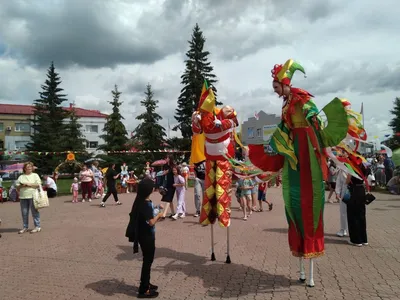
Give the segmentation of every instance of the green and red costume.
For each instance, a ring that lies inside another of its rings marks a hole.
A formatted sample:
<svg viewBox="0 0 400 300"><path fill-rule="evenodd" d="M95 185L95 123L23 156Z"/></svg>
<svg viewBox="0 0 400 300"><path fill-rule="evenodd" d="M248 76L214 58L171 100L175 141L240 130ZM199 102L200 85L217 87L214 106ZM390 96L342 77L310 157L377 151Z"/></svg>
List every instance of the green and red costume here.
<svg viewBox="0 0 400 300"><path fill-rule="evenodd" d="M324 241L323 214L325 199L325 191L323 182L327 175L327 159L324 148L337 145L346 135L348 126L346 113L340 100L336 98L324 108L324 112L333 125L323 128L323 123L318 115L319 111L313 101L310 93L301 89L290 87L290 95L284 98L282 110L281 122L269 141L269 145L273 152L266 152L263 145L249 145L249 159L256 166L264 171L276 172L282 169L282 185L285 211L289 227L288 235L290 250L294 256L308 258L318 257L324 254ZM305 73L303 68L292 60L288 60L285 65L276 65L272 71L273 79L283 85L290 85L290 81L295 71L299 70Z"/></svg>

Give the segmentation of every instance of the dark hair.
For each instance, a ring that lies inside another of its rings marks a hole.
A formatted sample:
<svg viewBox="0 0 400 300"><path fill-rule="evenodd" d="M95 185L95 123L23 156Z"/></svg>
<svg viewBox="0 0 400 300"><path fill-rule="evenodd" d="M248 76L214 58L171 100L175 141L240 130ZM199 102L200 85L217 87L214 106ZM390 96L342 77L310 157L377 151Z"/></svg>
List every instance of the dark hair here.
<svg viewBox="0 0 400 300"><path fill-rule="evenodd" d="M132 209L130 215L130 221L127 228L126 233L126 237L128 237L130 242L133 242L133 252L136 253L138 252L138 234L139 236L138 227L138 223L139 213L140 209L145 202L148 197L150 196L154 189L154 181L148 178L145 178L139 182L137 189L137 195L133 204Z"/></svg>
<svg viewBox="0 0 400 300"><path fill-rule="evenodd" d="M173 154L172 156L171 154L167 156L168 161L168 165L171 167L175 166L175 164Z"/></svg>
<svg viewBox="0 0 400 300"><path fill-rule="evenodd" d="M139 182L137 189L137 193L136 198L134 203L135 205L136 201L143 202L144 202L149 195L153 192L154 186L154 181L148 178L145 178ZM134 208L134 204L133 207L132 209Z"/></svg>
<svg viewBox="0 0 400 300"><path fill-rule="evenodd" d="M177 174L180 175L181 175L181 171L179 167L175 165L171 167L171 171L172 173L174 168L175 169L177 170Z"/></svg>

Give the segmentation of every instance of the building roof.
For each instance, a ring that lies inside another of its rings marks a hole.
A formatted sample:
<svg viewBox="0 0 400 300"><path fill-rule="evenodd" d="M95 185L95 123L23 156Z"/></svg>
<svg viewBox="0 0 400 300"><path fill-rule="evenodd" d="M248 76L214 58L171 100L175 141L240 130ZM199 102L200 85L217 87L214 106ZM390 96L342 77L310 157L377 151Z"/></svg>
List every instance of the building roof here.
<svg viewBox="0 0 400 300"><path fill-rule="evenodd" d="M29 105L7 104L1 104L0 102L0 114L23 115L33 115L34 113L34 107L33 105ZM97 110L90 110L77 107L75 107L76 115L79 117L88 117L101 118L105 118L109 115L104 114ZM69 107L64 107L65 110L70 111L71 111L73 106L71 103Z"/></svg>

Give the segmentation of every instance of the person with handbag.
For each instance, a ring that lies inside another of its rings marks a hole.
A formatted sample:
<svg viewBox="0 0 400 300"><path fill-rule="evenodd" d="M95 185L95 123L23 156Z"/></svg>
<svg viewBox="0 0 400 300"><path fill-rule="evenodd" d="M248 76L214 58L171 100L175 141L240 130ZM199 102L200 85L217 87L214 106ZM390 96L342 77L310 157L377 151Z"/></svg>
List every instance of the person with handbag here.
<svg viewBox="0 0 400 300"><path fill-rule="evenodd" d="M34 194L41 185L41 180L38 174L33 172L33 168L34 166L32 162L26 162L23 166L23 174L19 176L16 183L19 194L21 211L23 223L23 228L17 233L22 234L28 231L29 225L29 209L31 210L35 228L29 232L31 233L36 233L41 231L40 220L40 215L39 211L35 207L33 201Z"/></svg>
<svg viewBox="0 0 400 300"><path fill-rule="evenodd" d="M355 177L348 174L346 181L348 185L348 189L350 196L349 200L347 202L347 215L348 227L350 239L349 244L359 247L368 245L367 233L366 220L366 201L367 203L366 190L364 184L364 180ZM363 176L367 176L367 171L362 162L359 166L360 170L363 172Z"/></svg>
<svg viewBox="0 0 400 300"><path fill-rule="evenodd" d="M167 213L170 208L171 213L168 218L172 218L173 215L175 215L175 211L174 207L173 200L175 193L176 188L174 186L174 175L172 171L173 168L176 167L172 156L167 157L167 163L163 168L163 174L165 177L164 181L162 185L163 188L160 189L160 193L162 194L162 198L161 201L166 203L166 204L162 218L165 219Z"/></svg>
<svg viewBox="0 0 400 300"><path fill-rule="evenodd" d="M150 198L154 189L154 182L149 178L145 178L138 183L137 195L132 207L130 214L130 220L126 230L125 236L133 243L133 252L134 254L139 252L139 244L143 254L143 260L141 272L140 283L138 294L138 298L156 298L159 294L157 291L158 287L150 283L151 271L151 267L154 259L155 249L155 225L162 217L163 213L161 205L157 207L153 203Z"/></svg>

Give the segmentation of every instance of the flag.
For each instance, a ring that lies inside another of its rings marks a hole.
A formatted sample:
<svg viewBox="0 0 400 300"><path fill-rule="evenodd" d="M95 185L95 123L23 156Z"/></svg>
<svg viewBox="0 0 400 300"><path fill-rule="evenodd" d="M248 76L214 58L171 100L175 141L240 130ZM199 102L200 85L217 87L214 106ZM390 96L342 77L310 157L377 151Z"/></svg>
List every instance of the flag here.
<svg viewBox="0 0 400 300"><path fill-rule="evenodd" d="M257 120L259 120L259 115L256 111L254 115Z"/></svg>
<svg viewBox="0 0 400 300"><path fill-rule="evenodd" d="M204 80L204 84L203 85L199 103L198 108L198 110L201 110L206 111L211 113L214 112L215 108L215 96L212 89L208 84L206 80Z"/></svg>
<svg viewBox="0 0 400 300"><path fill-rule="evenodd" d="M193 134L192 139L191 152L190 161L190 165L206 160L205 153L204 154L205 144L205 137L204 133L200 133L202 134Z"/></svg>
<svg viewBox="0 0 400 300"><path fill-rule="evenodd" d="M360 114L363 116L363 103L362 101Z"/></svg>

